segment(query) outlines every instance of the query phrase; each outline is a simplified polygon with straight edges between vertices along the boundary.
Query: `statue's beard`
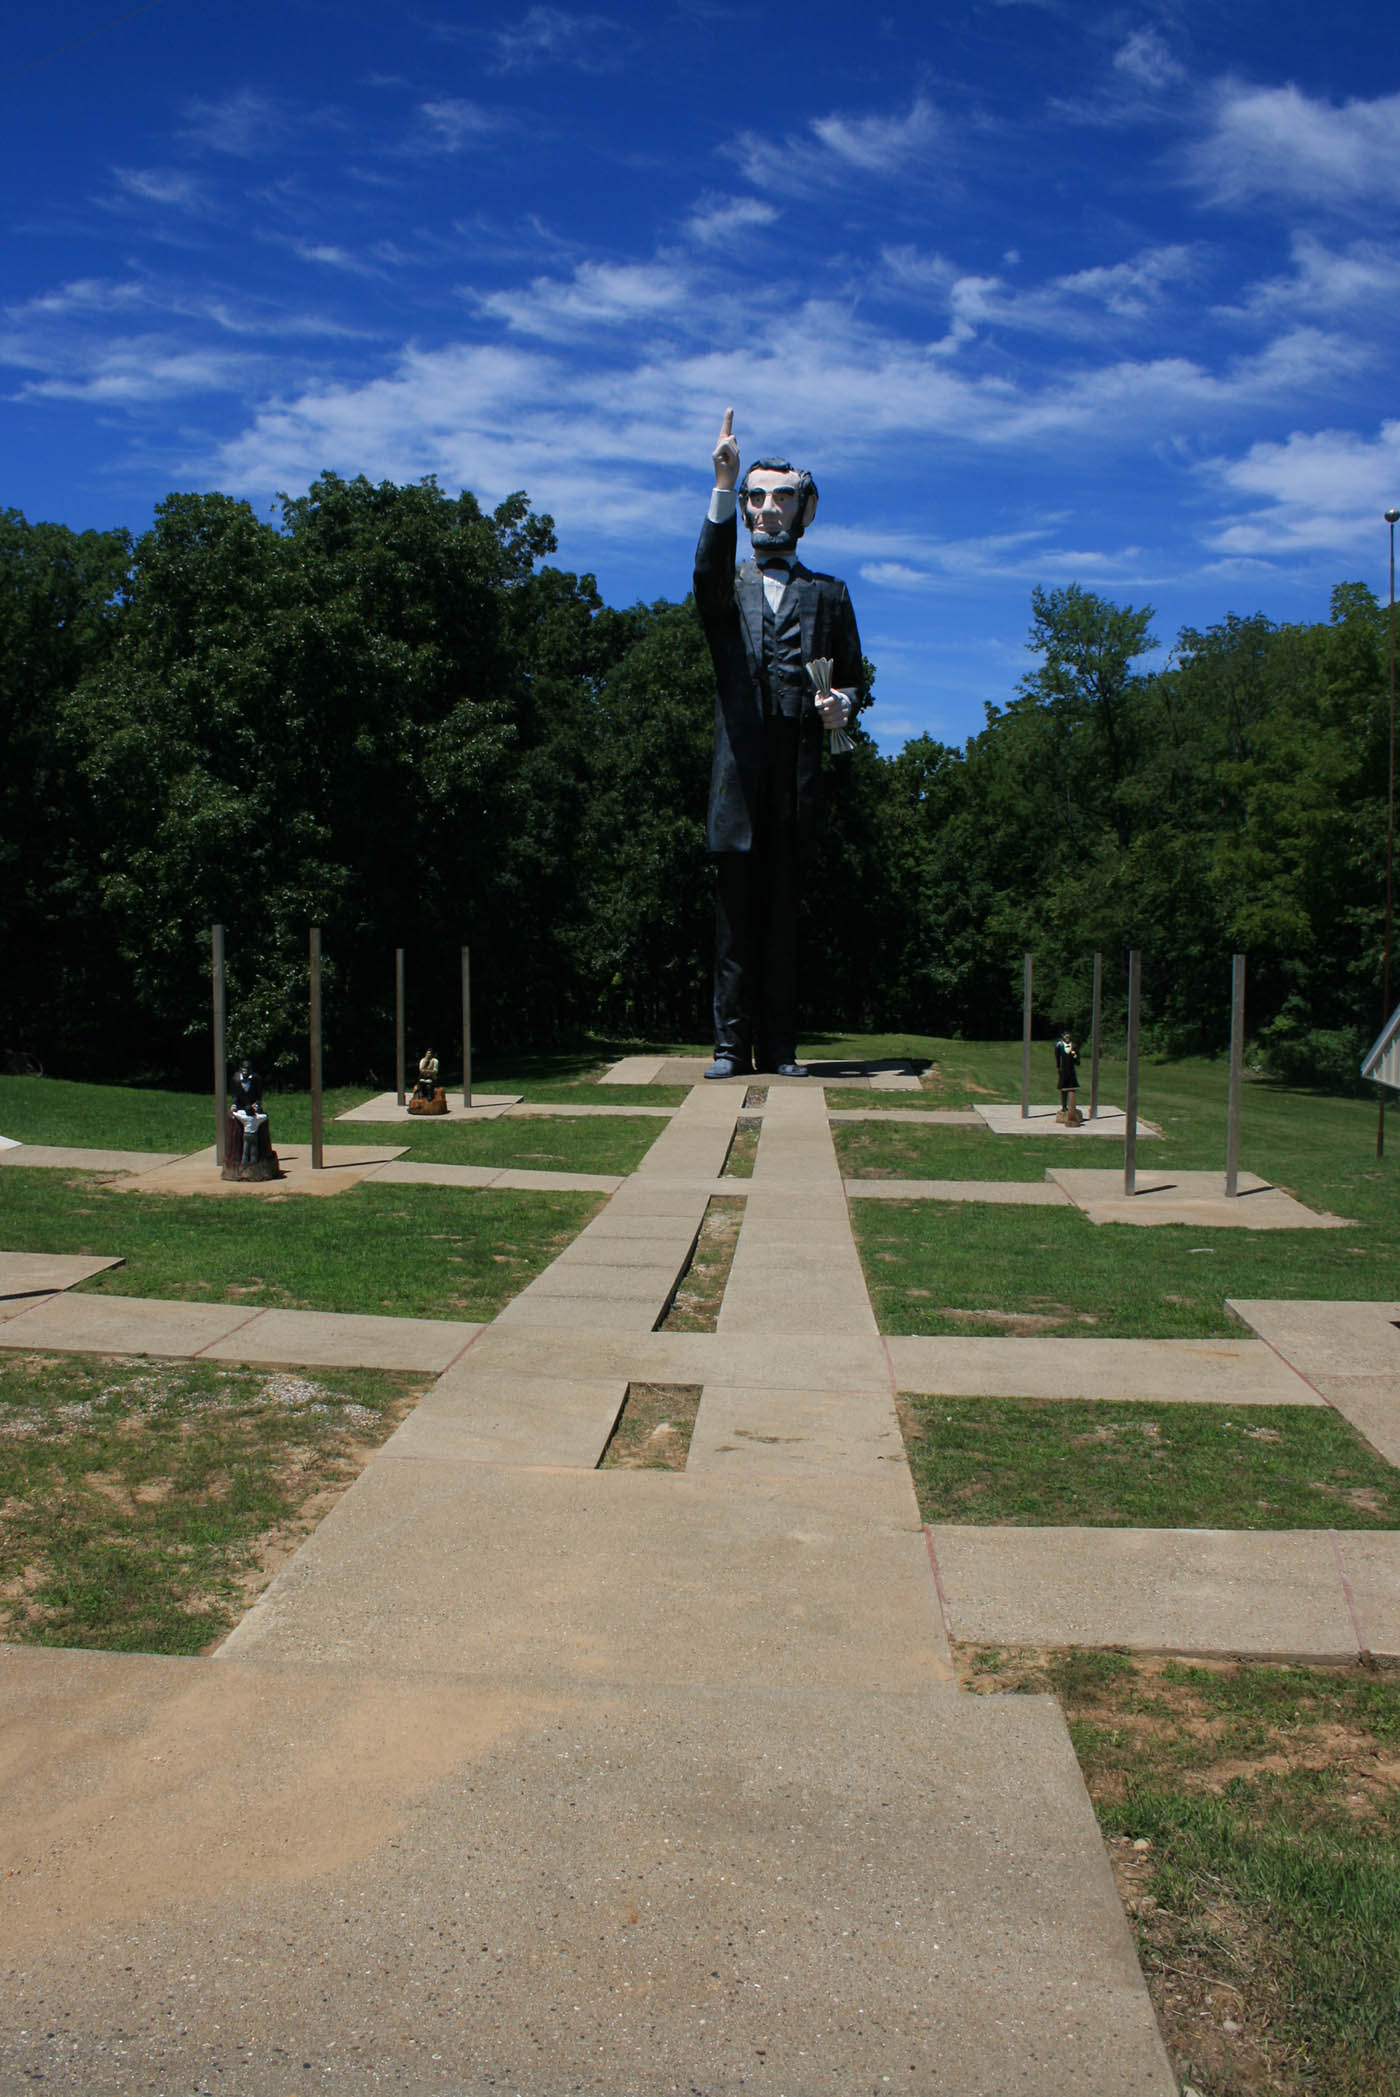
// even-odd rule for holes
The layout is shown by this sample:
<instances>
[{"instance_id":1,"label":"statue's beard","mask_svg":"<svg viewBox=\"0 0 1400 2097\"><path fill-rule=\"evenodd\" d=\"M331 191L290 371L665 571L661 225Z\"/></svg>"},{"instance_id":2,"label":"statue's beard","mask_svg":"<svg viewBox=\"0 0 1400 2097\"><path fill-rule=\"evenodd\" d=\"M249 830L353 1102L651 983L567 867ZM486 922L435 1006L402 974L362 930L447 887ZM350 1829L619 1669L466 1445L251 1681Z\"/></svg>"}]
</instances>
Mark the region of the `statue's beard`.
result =
<instances>
[{"instance_id":1,"label":"statue's beard","mask_svg":"<svg viewBox=\"0 0 1400 2097\"><path fill-rule=\"evenodd\" d=\"M795 524L777 532L768 532L750 528L751 543L755 553L790 553L795 550L800 533Z\"/></svg>"}]
</instances>

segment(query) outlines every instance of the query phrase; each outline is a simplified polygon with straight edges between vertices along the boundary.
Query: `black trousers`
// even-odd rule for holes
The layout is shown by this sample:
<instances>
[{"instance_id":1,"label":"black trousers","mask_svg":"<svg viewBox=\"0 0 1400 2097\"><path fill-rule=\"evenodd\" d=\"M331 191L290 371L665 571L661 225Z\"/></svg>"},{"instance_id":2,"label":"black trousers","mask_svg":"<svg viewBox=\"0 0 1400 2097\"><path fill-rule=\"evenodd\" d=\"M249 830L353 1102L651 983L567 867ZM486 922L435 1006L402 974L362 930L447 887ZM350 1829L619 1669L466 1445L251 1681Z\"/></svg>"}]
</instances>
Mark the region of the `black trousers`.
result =
<instances>
[{"instance_id":1,"label":"black trousers","mask_svg":"<svg viewBox=\"0 0 1400 2097\"><path fill-rule=\"evenodd\" d=\"M798 719L775 716L764 723L762 775L751 851L717 854L714 1020L716 1053L767 1071L796 1060L796 930L800 875L797 811Z\"/></svg>"}]
</instances>

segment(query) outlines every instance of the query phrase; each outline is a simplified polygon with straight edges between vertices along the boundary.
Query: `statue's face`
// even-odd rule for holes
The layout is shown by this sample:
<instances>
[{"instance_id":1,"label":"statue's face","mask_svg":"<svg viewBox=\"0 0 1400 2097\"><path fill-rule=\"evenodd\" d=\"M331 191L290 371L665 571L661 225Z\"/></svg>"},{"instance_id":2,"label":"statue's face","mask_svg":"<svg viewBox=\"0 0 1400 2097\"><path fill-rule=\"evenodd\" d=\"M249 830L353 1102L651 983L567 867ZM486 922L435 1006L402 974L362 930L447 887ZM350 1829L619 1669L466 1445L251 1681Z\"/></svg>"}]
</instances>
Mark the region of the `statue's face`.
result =
<instances>
[{"instance_id":1,"label":"statue's face","mask_svg":"<svg viewBox=\"0 0 1400 2097\"><path fill-rule=\"evenodd\" d=\"M750 472L745 500L745 521L756 546L765 547L791 546L796 542L800 485L798 473L761 468Z\"/></svg>"}]
</instances>

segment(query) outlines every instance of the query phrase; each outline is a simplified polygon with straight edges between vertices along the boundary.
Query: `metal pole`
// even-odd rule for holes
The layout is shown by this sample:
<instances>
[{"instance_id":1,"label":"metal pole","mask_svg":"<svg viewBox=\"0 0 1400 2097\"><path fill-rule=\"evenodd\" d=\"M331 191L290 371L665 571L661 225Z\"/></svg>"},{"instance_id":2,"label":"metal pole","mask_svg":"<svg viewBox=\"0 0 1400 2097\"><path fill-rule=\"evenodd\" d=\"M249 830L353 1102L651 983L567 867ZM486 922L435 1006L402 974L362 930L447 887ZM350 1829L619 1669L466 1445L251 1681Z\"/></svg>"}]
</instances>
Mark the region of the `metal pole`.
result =
<instances>
[{"instance_id":1,"label":"metal pole","mask_svg":"<svg viewBox=\"0 0 1400 2097\"><path fill-rule=\"evenodd\" d=\"M1100 1043L1102 998L1102 952L1095 952L1093 964L1091 1038L1091 1085L1089 1115L1090 1122L1097 1119L1099 1096Z\"/></svg>"},{"instance_id":2,"label":"metal pole","mask_svg":"<svg viewBox=\"0 0 1400 2097\"><path fill-rule=\"evenodd\" d=\"M1400 519L1400 509L1391 506L1384 514L1389 527L1389 741L1387 843L1382 1015L1382 1027L1388 1021L1391 1009L1390 994L1395 811L1395 738L1396 704L1395 637L1395 525ZM1379 1099L1376 1156L1384 1156L1385 1088L1378 1087Z\"/></svg>"},{"instance_id":3,"label":"metal pole","mask_svg":"<svg viewBox=\"0 0 1400 2097\"><path fill-rule=\"evenodd\" d=\"M1141 952L1133 949L1129 955L1126 1094L1125 1101L1124 1191L1127 1196L1135 1195L1140 990L1141 978Z\"/></svg>"},{"instance_id":4,"label":"metal pole","mask_svg":"<svg viewBox=\"0 0 1400 2097\"><path fill-rule=\"evenodd\" d=\"M313 1171L323 1169L322 1031L321 982L321 929L313 926L310 931L309 957L310 971L310 1074L311 1096L311 1163Z\"/></svg>"},{"instance_id":5,"label":"metal pole","mask_svg":"<svg viewBox=\"0 0 1400 2097\"><path fill-rule=\"evenodd\" d=\"M224 926L214 925L211 931L215 1132L215 1161L221 1172L226 1161L227 1114L227 1073L225 965Z\"/></svg>"},{"instance_id":6,"label":"metal pole","mask_svg":"<svg viewBox=\"0 0 1400 2097\"><path fill-rule=\"evenodd\" d=\"M405 1081L405 950L399 947L396 951L396 1094L397 1104L401 1107L405 1105L406 1094Z\"/></svg>"},{"instance_id":7,"label":"metal pole","mask_svg":"<svg viewBox=\"0 0 1400 2097\"><path fill-rule=\"evenodd\" d=\"M1024 959L1022 1070L1021 1075L1021 1120L1029 1119L1032 1018L1033 956L1026 952Z\"/></svg>"},{"instance_id":8,"label":"metal pole","mask_svg":"<svg viewBox=\"0 0 1400 2097\"><path fill-rule=\"evenodd\" d=\"M463 1109L470 1109L472 1105L471 1032L470 963L470 949L464 945L461 950L462 1029L463 1049Z\"/></svg>"},{"instance_id":9,"label":"metal pole","mask_svg":"<svg viewBox=\"0 0 1400 2097\"><path fill-rule=\"evenodd\" d=\"M1232 960L1232 1002L1225 1194L1228 1199L1238 1196L1238 1171L1244 1037L1246 956L1236 953Z\"/></svg>"}]
</instances>

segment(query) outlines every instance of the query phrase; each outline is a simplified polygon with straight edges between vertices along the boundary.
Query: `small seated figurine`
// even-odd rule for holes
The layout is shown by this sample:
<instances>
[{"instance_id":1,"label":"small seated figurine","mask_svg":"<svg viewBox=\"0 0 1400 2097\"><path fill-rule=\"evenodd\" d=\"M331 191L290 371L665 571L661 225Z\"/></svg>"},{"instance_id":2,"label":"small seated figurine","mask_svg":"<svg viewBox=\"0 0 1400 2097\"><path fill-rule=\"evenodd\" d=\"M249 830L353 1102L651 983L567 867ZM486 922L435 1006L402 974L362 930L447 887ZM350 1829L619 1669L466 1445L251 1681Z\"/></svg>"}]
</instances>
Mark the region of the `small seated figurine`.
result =
<instances>
[{"instance_id":1,"label":"small seated figurine","mask_svg":"<svg viewBox=\"0 0 1400 2097\"><path fill-rule=\"evenodd\" d=\"M1083 1115L1076 1105L1076 1092L1079 1084L1076 1047L1069 1028L1065 1026L1060 1031L1054 1045L1057 1070L1057 1083L1061 1096L1061 1108L1056 1117L1056 1121L1071 1127L1083 1126Z\"/></svg>"},{"instance_id":2,"label":"small seated figurine","mask_svg":"<svg viewBox=\"0 0 1400 2097\"><path fill-rule=\"evenodd\" d=\"M413 1095L408 1104L409 1113L427 1115L445 1115L448 1111L444 1089L438 1083L439 1061L429 1047L419 1061L418 1078Z\"/></svg>"},{"instance_id":3,"label":"small seated figurine","mask_svg":"<svg viewBox=\"0 0 1400 2097\"><path fill-rule=\"evenodd\" d=\"M271 1146L269 1118L261 1102L261 1079L245 1055L230 1079L227 1130L221 1176L226 1179L260 1179L280 1177L280 1164Z\"/></svg>"}]
</instances>

